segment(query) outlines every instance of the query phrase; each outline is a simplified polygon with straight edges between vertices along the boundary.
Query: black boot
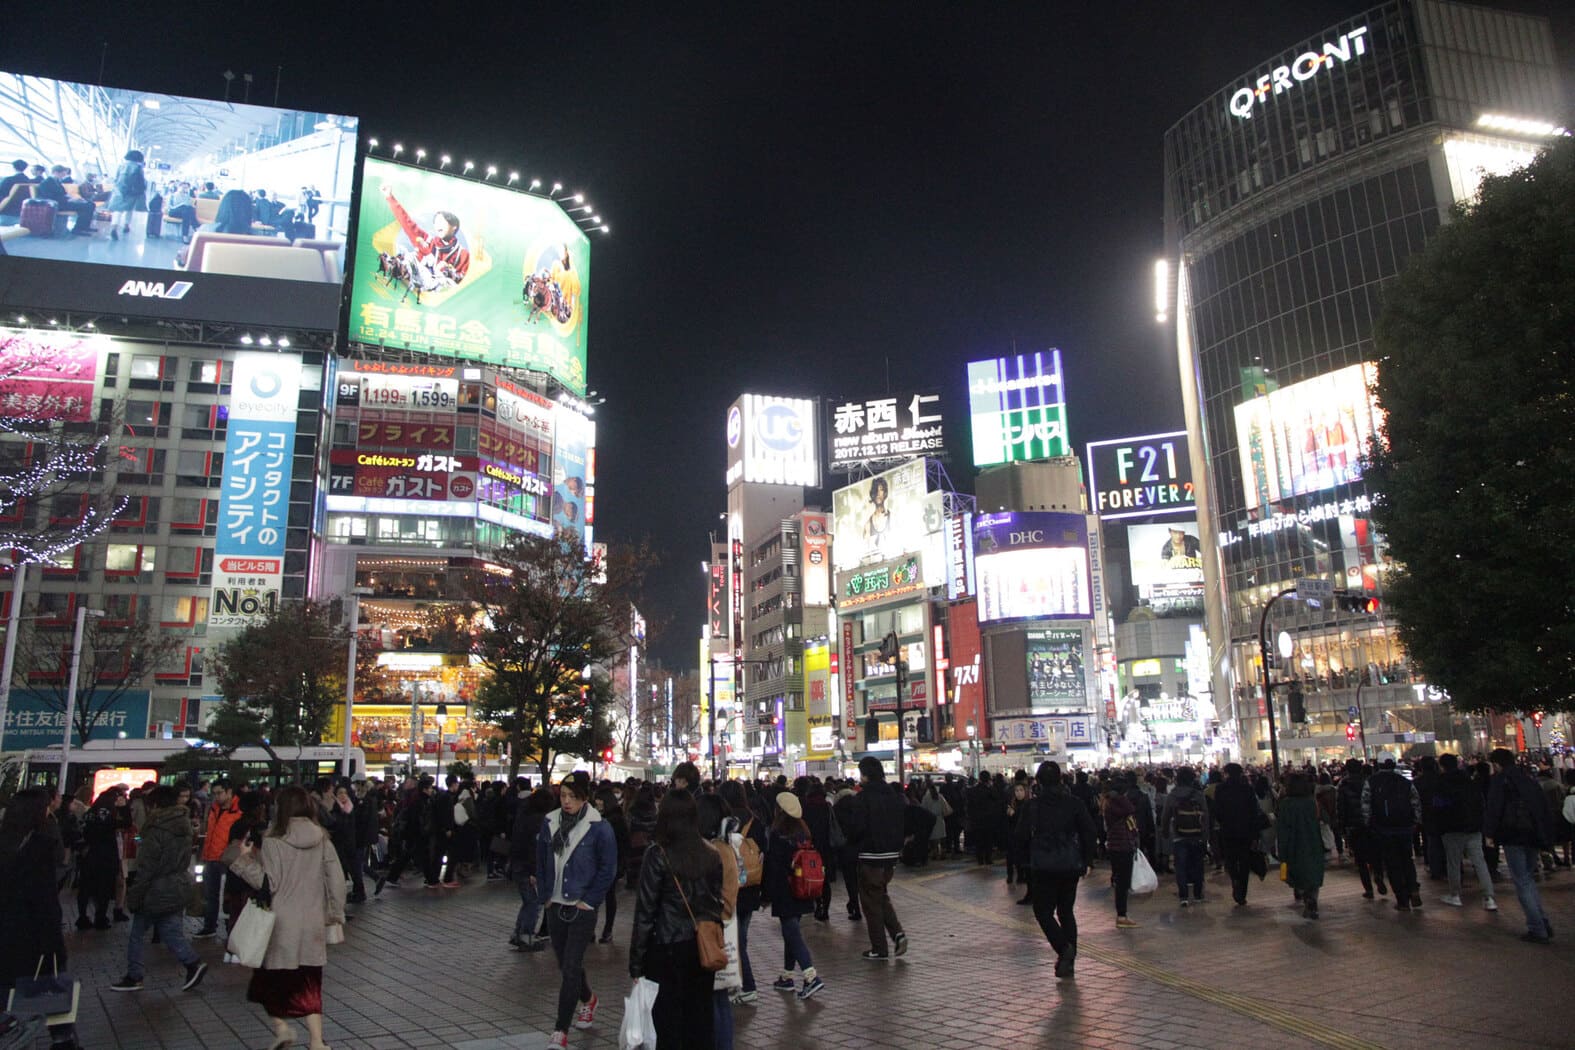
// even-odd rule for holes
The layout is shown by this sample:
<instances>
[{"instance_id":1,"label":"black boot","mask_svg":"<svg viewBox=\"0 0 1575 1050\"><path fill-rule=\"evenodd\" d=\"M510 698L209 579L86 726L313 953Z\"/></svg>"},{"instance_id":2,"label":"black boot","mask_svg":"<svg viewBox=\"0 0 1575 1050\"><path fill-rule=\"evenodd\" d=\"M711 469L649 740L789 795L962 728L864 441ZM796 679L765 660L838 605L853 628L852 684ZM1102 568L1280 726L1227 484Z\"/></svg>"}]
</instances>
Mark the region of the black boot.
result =
<instances>
[{"instance_id":1,"label":"black boot","mask_svg":"<svg viewBox=\"0 0 1575 1050\"><path fill-rule=\"evenodd\" d=\"M1058 978L1067 979L1074 977L1074 966L1077 953L1076 944L1071 944L1063 952L1059 953L1053 974Z\"/></svg>"}]
</instances>

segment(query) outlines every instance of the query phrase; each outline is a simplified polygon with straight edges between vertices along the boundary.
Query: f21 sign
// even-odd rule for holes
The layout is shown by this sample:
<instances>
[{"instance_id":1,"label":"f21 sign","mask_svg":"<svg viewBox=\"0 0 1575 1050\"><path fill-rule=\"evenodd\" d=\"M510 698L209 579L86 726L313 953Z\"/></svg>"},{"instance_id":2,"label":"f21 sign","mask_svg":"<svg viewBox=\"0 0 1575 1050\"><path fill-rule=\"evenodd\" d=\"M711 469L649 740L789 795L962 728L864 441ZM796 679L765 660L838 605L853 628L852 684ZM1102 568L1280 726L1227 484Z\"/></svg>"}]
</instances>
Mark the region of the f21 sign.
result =
<instances>
[{"instance_id":1,"label":"f21 sign","mask_svg":"<svg viewBox=\"0 0 1575 1050\"><path fill-rule=\"evenodd\" d=\"M1186 432L1182 431L1088 443L1088 487L1092 495L1097 516L1103 520L1170 515L1196 515L1196 506Z\"/></svg>"}]
</instances>

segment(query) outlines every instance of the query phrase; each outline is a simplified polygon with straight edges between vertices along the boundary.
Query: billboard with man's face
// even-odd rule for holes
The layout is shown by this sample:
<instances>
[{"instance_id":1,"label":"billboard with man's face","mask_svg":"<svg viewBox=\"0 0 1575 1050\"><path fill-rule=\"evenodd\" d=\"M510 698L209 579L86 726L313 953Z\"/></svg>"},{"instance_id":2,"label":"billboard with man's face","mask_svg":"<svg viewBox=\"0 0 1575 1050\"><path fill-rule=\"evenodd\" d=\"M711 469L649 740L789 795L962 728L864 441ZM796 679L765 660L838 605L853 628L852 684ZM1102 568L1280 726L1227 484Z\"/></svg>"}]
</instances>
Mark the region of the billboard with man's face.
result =
<instances>
[{"instance_id":1,"label":"billboard with man's face","mask_svg":"<svg viewBox=\"0 0 1575 1050\"><path fill-rule=\"evenodd\" d=\"M554 200L369 157L364 164L351 292L350 339L364 343L408 348L475 361L546 372L575 394L585 394L590 248L584 229Z\"/></svg>"}]
</instances>

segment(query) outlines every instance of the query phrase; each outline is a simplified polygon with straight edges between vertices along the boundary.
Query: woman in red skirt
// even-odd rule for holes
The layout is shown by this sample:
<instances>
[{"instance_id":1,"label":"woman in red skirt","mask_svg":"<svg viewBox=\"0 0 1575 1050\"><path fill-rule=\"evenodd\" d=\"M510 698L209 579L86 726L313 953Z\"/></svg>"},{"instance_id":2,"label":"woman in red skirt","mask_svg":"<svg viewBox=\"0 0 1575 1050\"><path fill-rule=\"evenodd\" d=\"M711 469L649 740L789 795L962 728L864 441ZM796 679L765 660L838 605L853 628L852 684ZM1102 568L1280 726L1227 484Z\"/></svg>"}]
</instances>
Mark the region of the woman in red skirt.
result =
<instances>
[{"instance_id":1,"label":"woman in red skirt","mask_svg":"<svg viewBox=\"0 0 1575 1050\"><path fill-rule=\"evenodd\" d=\"M262 888L265 877L271 892L275 923L262 968L255 970L248 989L248 1000L261 1004L271 1019L275 1035L272 1050L293 1046L299 1037L288 1021L301 1017L309 1033L311 1050L327 1050L323 1037L321 982L330 926L343 926L346 885L343 870L326 831L317 823L316 806L303 787L292 785L278 793L275 819L259 850L246 840L239 844L230 869L255 888Z\"/></svg>"}]
</instances>

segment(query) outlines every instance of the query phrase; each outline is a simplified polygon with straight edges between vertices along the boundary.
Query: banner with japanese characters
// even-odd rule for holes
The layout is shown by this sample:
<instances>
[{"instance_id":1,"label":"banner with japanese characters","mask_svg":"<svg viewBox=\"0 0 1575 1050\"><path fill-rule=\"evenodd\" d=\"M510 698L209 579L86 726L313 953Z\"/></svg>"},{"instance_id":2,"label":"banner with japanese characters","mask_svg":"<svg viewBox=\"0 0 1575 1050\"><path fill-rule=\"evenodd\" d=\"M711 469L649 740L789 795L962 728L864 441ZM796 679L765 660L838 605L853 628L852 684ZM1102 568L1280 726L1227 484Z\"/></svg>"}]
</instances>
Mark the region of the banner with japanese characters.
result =
<instances>
[{"instance_id":1,"label":"banner with japanese characters","mask_svg":"<svg viewBox=\"0 0 1575 1050\"><path fill-rule=\"evenodd\" d=\"M261 621L278 605L282 575L298 401L301 385L301 363L299 355L264 352L242 352L235 359L221 488L219 528L215 543L215 567L209 627L240 629Z\"/></svg>"},{"instance_id":2,"label":"banner with japanese characters","mask_svg":"<svg viewBox=\"0 0 1575 1050\"><path fill-rule=\"evenodd\" d=\"M94 393L97 364L102 346L108 341L102 337L82 338L69 333L0 329L0 415L9 420L83 422L91 420L95 404Z\"/></svg>"},{"instance_id":3,"label":"banner with japanese characters","mask_svg":"<svg viewBox=\"0 0 1575 1050\"><path fill-rule=\"evenodd\" d=\"M942 457L946 448L939 393L907 393L900 395L832 404L828 427L828 472L849 473L863 467L888 464L923 456Z\"/></svg>"}]
</instances>

